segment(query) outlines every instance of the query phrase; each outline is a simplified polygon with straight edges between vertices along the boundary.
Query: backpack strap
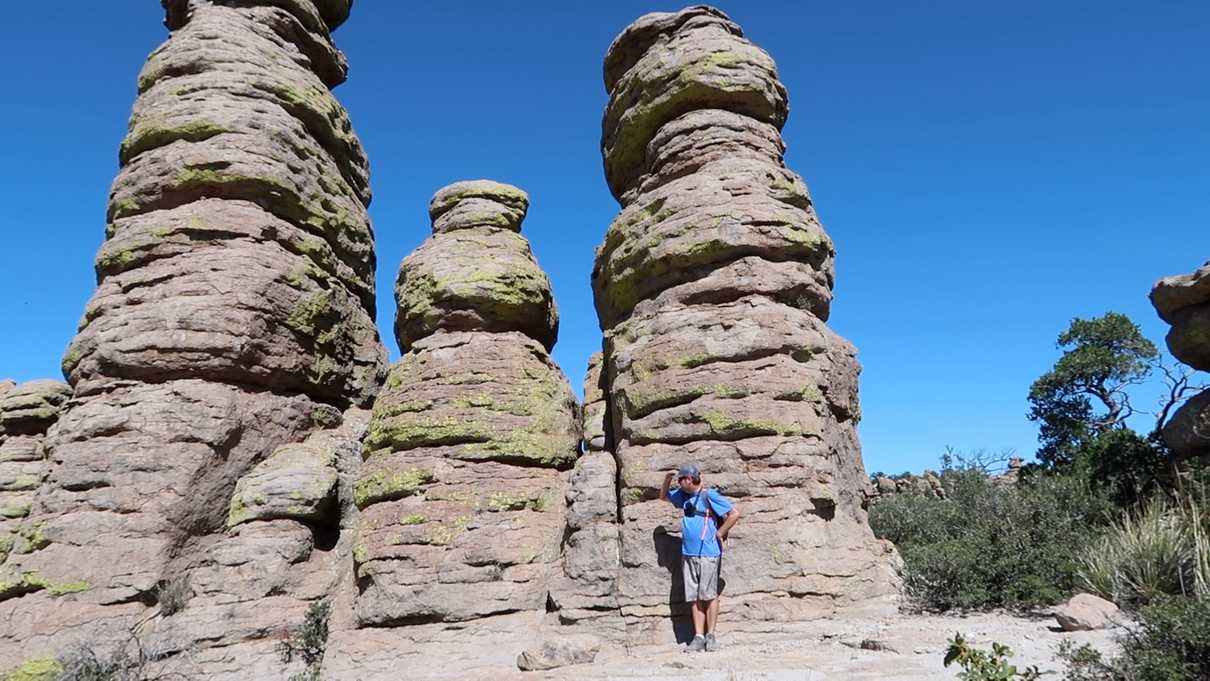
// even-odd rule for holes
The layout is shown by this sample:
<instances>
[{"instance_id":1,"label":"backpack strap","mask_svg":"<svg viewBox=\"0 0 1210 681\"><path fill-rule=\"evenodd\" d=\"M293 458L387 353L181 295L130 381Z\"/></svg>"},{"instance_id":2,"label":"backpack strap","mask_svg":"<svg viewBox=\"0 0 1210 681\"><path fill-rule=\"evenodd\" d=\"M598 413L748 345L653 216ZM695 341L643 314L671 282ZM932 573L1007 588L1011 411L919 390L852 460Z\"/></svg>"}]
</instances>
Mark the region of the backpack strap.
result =
<instances>
[{"instance_id":1,"label":"backpack strap","mask_svg":"<svg viewBox=\"0 0 1210 681\"><path fill-rule=\"evenodd\" d=\"M709 488L699 492L698 497L705 502L705 515L702 526L700 541L704 542L706 541L710 517L716 518L715 522L716 528L718 527L717 514L713 512L709 497L709 491L714 488Z\"/></svg>"}]
</instances>

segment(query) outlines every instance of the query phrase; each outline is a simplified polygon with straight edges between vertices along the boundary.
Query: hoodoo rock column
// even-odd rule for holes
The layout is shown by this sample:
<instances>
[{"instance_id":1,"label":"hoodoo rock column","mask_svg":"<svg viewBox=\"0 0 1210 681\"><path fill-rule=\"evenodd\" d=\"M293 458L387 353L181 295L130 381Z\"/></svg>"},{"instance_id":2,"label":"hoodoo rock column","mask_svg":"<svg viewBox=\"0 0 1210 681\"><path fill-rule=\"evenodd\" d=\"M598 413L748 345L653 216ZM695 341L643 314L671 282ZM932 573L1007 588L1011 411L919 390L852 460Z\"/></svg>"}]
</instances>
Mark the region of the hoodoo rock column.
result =
<instances>
[{"instance_id":1,"label":"hoodoo rock column","mask_svg":"<svg viewBox=\"0 0 1210 681\"><path fill-rule=\"evenodd\" d=\"M894 590L891 548L871 535L864 507L866 481L856 432L858 364L853 346L826 327L833 282L833 244L821 226L802 178L784 167L780 129L788 113L787 96L770 56L744 38L741 28L716 9L696 5L677 13L647 14L625 29L609 48L604 66L609 100L603 120L602 146L606 178L622 208L599 247L592 279L599 318L604 332L603 387L608 407L604 439L616 454L621 508L620 551L616 603L626 619L667 616L670 601L679 602L679 516L654 496L664 473L684 461L699 462L710 483L737 501L744 514L723 557L727 619L776 620L820 616L846 604Z\"/></svg>"},{"instance_id":2,"label":"hoodoo rock column","mask_svg":"<svg viewBox=\"0 0 1210 681\"><path fill-rule=\"evenodd\" d=\"M579 439L576 400L565 377L547 354L557 337L558 319L547 277L538 266L519 227L528 207L528 195L514 187L488 181L459 182L438 191L430 205L434 234L402 262L397 283L397 337L402 353L375 404L365 444L366 463L355 486L355 499L362 511L359 538L354 553L359 590L355 613L364 627L465 621L514 612L543 613L560 548L566 473L576 459Z\"/></svg>"},{"instance_id":3,"label":"hoodoo rock column","mask_svg":"<svg viewBox=\"0 0 1210 681\"><path fill-rule=\"evenodd\" d=\"M0 668L9 668L23 656L58 654L68 644L105 646L130 640L132 626L157 607L161 616L138 626L140 639L164 655L211 646L222 651L187 656L200 667L174 670L188 678L273 678L274 634L289 623L300 623L309 601L322 596L332 578L307 562L327 560L325 528L340 524L331 481L338 457L329 450L304 468L306 480L328 481L296 512L268 496L293 493L267 470L251 481L249 498L268 506L231 512L236 483L275 450L325 427L355 448L359 434L341 429L342 410L369 405L382 380L387 356L374 326L374 243L366 208L370 200L367 159L343 108L329 91L346 76L346 62L329 35L348 15L350 0L239 1L164 0L171 37L150 56L138 79L138 93L109 201L105 242L96 259L98 285L62 364L74 392L45 442L51 467L20 530L28 538L7 558L2 574L45 586L0 602L0 617L11 623L0 642ZM265 660L252 666L241 644L256 641ZM177 615L164 602L169 590L189 605ZM280 472L301 459L296 451L268 467ZM72 607L54 606L70 584Z\"/></svg>"}]
</instances>

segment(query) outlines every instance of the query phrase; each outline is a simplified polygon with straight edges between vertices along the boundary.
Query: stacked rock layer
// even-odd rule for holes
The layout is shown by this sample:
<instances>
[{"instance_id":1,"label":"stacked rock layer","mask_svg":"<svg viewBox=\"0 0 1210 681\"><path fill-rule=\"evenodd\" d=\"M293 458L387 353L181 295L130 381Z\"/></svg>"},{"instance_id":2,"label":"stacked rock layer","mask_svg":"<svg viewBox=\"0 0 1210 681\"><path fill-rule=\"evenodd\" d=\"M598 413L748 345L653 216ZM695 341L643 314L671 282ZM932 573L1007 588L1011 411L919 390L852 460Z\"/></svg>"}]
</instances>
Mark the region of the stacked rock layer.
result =
<instances>
[{"instance_id":1,"label":"stacked rock layer","mask_svg":"<svg viewBox=\"0 0 1210 681\"><path fill-rule=\"evenodd\" d=\"M0 603L0 616L7 620L0 669L16 654L55 653L66 631L75 642L125 640L150 606L169 617L184 594L197 598L164 630L185 639L164 649L201 642L225 648L227 664L239 658L234 644L254 640L271 653L275 642L262 639L286 622L300 622L308 601L324 593L316 584L285 586L281 566L309 561L312 547L330 548L336 495L330 479L338 467L335 451L304 444L257 467L270 453L326 426L340 442L358 442L357 424L340 426L343 410L370 403L384 376L386 355L374 325L374 261L367 160L343 108L328 91L346 77L346 62L329 35L348 14L350 0L164 0L171 39L152 53L138 79L138 93L108 206L107 238L96 259L98 285L62 364L74 393L45 444L52 465L25 521L34 540L9 556L3 573L79 589L49 588ZM180 672L191 678L225 678L218 668ZM48 598L74 598L71 608L55 608ZM321 579L300 566L291 580ZM237 669L233 678L249 678L248 669Z\"/></svg>"},{"instance_id":2,"label":"stacked rock layer","mask_svg":"<svg viewBox=\"0 0 1210 681\"><path fill-rule=\"evenodd\" d=\"M557 318L548 281L519 232L529 198L517 188L485 180L455 183L437 192L430 206L434 234L402 262L397 283L397 337L403 356L392 368L374 408L365 445L366 459L353 493L361 513L358 540L354 553L358 586L356 618L364 626L457 622L516 612L543 612L561 545L565 472L575 462L579 439L576 401L563 374L547 355L557 335Z\"/></svg>"},{"instance_id":3,"label":"stacked rock layer","mask_svg":"<svg viewBox=\"0 0 1210 681\"><path fill-rule=\"evenodd\" d=\"M10 380L0 381L0 565L4 562L10 552L27 552L34 537L33 527L24 521L30 513L36 493L48 471L45 443L45 434L58 418L64 404L71 394L71 389L65 382L50 380L35 380L18 385ZM18 575L10 575L0 586L0 599L6 590L28 588L32 585Z\"/></svg>"},{"instance_id":4,"label":"stacked rock layer","mask_svg":"<svg viewBox=\"0 0 1210 681\"><path fill-rule=\"evenodd\" d=\"M1210 371L1210 261L1194 272L1163 278L1154 285L1150 295L1151 302L1162 319L1172 326L1165 340L1172 355L1182 362L1200 371ZM1210 389L1189 398L1172 416L1162 430L1163 439L1178 457L1210 456Z\"/></svg>"},{"instance_id":5,"label":"stacked rock layer","mask_svg":"<svg viewBox=\"0 0 1210 681\"><path fill-rule=\"evenodd\" d=\"M743 515L724 558L728 610L744 620L793 619L826 614L841 604L889 592L895 587L889 546L873 538L864 511L866 482L856 433L858 364L853 346L826 327L833 281L833 245L818 221L803 179L785 168L780 128L787 116L787 97L770 56L744 38L741 28L716 9L696 5L677 13L647 14L626 29L609 48L604 68L609 100L604 116L602 144L606 177L622 208L597 252L592 284L605 337L603 383L608 405L605 438L617 457L620 504L620 569L615 590L617 605L627 618L666 617L670 600L679 602L679 515L653 497L665 472L688 460L700 463L709 483L737 501ZM572 597L567 607L584 616L609 604Z\"/></svg>"}]
</instances>

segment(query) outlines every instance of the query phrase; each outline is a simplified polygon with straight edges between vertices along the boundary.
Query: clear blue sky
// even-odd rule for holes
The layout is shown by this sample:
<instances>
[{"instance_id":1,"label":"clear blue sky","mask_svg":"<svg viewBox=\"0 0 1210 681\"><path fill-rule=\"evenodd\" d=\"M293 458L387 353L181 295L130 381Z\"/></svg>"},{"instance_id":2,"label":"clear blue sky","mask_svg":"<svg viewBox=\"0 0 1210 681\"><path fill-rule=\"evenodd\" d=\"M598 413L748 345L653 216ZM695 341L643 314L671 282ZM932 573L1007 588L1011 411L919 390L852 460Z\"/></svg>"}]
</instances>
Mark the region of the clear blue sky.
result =
<instances>
[{"instance_id":1,"label":"clear blue sky","mask_svg":"<svg viewBox=\"0 0 1210 681\"><path fill-rule=\"evenodd\" d=\"M1210 257L1210 7L1205 0L1018 2L746 2L721 5L778 63L791 100L788 165L805 177L839 253L832 327L855 343L864 364L862 436L868 470L897 471L935 466L942 447L1035 450L1037 430L1025 418L1027 386L1057 358L1053 340L1072 318L1116 310L1129 314L1158 343L1166 330L1145 299L1155 278L1192 270ZM618 208L604 184L599 153L603 53L614 36L638 14L680 6L645 2L405 2L358 0L350 22L335 35L351 62L350 81L337 89L371 157L379 265L380 328L394 358L392 282L400 260L429 234L426 205L434 190L455 179L487 177L523 186L533 199L524 230L553 283L563 322L555 357L579 390L587 357L600 343L589 283L593 251ZM0 110L4 163L0 164L0 288L0 375L22 380L59 374L59 360L94 285L91 262L103 238L105 202L143 59L167 37L158 3L147 0L17 2L5 7L5 104Z\"/></svg>"}]
</instances>

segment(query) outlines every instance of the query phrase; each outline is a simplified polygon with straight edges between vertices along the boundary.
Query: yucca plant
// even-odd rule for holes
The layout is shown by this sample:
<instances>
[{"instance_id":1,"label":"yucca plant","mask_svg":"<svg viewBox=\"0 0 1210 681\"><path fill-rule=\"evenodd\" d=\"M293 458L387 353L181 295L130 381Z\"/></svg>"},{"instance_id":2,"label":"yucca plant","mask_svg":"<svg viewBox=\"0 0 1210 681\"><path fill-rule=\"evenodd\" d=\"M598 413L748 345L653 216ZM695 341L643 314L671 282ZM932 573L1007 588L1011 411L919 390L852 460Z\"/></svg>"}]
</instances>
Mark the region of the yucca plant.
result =
<instances>
[{"instance_id":1,"label":"yucca plant","mask_svg":"<svg viewBox=\"0 0 1210 681\"><path fill-rule=\"evenodd\" d=\"M1119 550L1119 544L1112 535L1106 535L1099 538L1077 558L1079 580L1089 592L1113 602L1120 602L1122 594L1118 592L1120 582L1119 567L1122 561Z\"/></svg>"},{"instance_id":2,"label":"yucca plant","mask_svg":"<svg viewBox=\"0 0 1210 681\"><path fill-rule=\"evenodd\" d=\"M1173 504L1157 497L1137 510L1124 513L1109 529L1098 542L1094 543L1080 558L1079 577L1091 590L1115 602L1146 602L1158 595L1187 593L1192 581L1193 538L1189 523L1179 504Z\"/></svg>"},{"instance_id":3,"label":"yucca plant","mask_svg":"<svg viewBox=\"0 0 1210 681\"><path fill-rule=\"evenodd\" d=\"M1183 494L1180 500L1181 513L1189 530L1192 555L1191 559L1192 593L1199 598L1210 599L1210 508L1206 503L1206 489L1202 487Z\"/></svg>"}]
</instances>

